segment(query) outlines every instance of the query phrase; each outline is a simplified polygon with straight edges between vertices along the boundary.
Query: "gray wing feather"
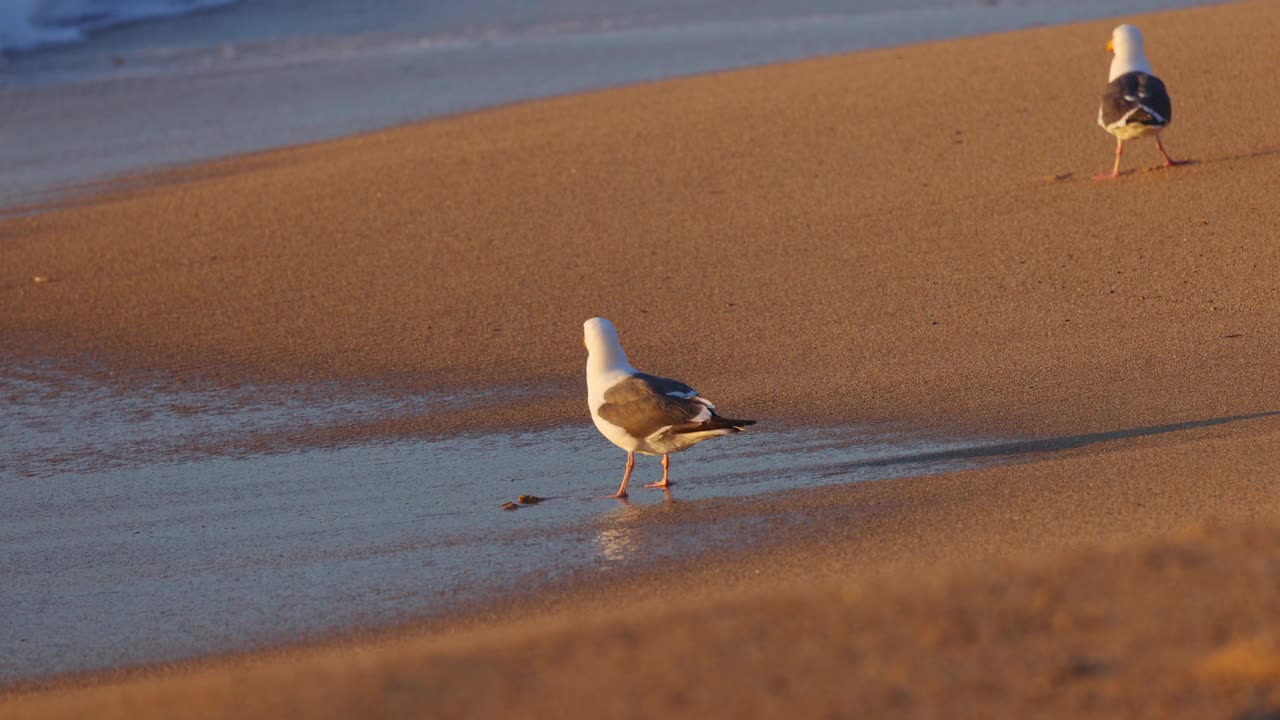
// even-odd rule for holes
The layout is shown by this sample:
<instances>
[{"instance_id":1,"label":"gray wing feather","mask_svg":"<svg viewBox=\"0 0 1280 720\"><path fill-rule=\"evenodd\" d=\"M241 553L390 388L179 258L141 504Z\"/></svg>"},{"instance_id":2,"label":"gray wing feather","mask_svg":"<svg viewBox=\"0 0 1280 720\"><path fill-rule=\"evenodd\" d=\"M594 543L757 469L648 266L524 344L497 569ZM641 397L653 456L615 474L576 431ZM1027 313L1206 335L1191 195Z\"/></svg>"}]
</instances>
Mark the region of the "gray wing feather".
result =
<instances>
[{"instance_id":1,"label":"gray wing feather","mask_svg":"<svg viewBox=\"0 0 1280 720\"><path fill-rule=\"evenodd\" d=\"M635 438L646 438L664 428L689 423L708 411L709 406L691 387L674 380L638 373L614 385L604 393L604 403L598 410L600 416L609 422L622 428Z\"/></svg>"}]
</instances>

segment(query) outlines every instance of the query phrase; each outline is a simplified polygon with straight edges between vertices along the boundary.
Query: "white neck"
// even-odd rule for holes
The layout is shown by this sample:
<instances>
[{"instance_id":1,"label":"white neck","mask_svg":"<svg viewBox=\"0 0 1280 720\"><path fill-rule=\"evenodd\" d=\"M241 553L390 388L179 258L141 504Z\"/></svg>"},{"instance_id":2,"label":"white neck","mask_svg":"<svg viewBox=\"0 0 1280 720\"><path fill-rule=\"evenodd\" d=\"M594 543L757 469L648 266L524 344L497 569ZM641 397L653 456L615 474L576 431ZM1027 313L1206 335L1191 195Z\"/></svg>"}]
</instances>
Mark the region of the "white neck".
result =
<instances>
[{"instance_id":1,"label":"white neck","mask_svg":"<svg viewBox=\"0 0 1280 720\"><path fill-rule=\"evenodd\" d=\"M1118 49L1111 63L1108 83L1127 73L1137 71L1152 75L1154 74L1149 62L1140 48L1135 50L1127 48L1122 52Z\"/></svg>"},{"instance_id":2,"label":"white neck","mask_svg":"<svg viewBox=\"0 0 1280 720\"><path fill-rule=\"evenodd\" d=\"M626 354L620 345L615 343L601 343L602 347L593 348L588 354L586 369L589 399L593 407L603 402L603 394L607 389L620 380L637 372L629 363Z\"/></svg>"},{"instance_id":3,"label":"white neck","mask_svg":"<svg viewBox=\"0 0 1280 720\"><path fill-rule=\"evenodd\" d=\"M600 375L616 372L634 373L636 371L630 365L623 349L618 345L610 345L605 347L593 349L589 354L587 361L587 376Z\"/></svg>"}]
</instances>

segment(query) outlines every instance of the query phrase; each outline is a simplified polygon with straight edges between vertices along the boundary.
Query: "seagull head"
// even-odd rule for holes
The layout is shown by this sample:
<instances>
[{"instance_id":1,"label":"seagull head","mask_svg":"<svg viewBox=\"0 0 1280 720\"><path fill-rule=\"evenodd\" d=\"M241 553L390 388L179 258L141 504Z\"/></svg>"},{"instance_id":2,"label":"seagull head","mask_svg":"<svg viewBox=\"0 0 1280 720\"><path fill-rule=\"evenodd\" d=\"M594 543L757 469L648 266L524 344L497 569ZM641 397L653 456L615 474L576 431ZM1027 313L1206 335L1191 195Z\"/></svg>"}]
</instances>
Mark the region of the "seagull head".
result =
<instances>
[{"instance_id":1,"label":"seagull head","mask_svg":"<svg viewBox=\"0 0 1280 720\"><path fill-rule=\"evenodd\" d=\"M1139 29L1135 25L1123 24L1116 27L1113 31L1111 40L1107 44L1108 51L1114 52L1117 56L1126 55L1134 55L1141 56L1143 51L1143 38Z\"/></svg>"},{"instance_id":2,"label":"seagull head","mask_svg":"<svg viewBox=\"0 0 1280 720\"><path fill-rule=\"evenodd\" d=\"M1136 71L1153 74L1150 64L1144 53L1143 44L1143 37L1138 28L1132 25L1124 24L1113 29L1111 41L1107 45L1108 50L1114 52L1114 57L1111 63L1109 80L1113 80L1123 74Z\"/></svg>"},{"instance_id":3,"label":"seagull head","mask_svg":"<svg viewBox=\"0 0 1280 720\"><path fill-rule=\"evenodd\" d=\"M604 367L627 367L627 359L620 343L616 329L610 321L601 317L594 317L584 322L584 330L583 341L589 355L589 359L599 363Z\"/></svg>"},{"instance_id":4,"label":"seagull head","mask_svg":"<svg viewBox=\"0 0 1280 720\"><path fill-rule=\"evenodd\" d=\"M584 322L584 347L590 352L602 350L620 345L617 332L611 321L602 317L594 317Z\"/></svg>"}]
</instances>

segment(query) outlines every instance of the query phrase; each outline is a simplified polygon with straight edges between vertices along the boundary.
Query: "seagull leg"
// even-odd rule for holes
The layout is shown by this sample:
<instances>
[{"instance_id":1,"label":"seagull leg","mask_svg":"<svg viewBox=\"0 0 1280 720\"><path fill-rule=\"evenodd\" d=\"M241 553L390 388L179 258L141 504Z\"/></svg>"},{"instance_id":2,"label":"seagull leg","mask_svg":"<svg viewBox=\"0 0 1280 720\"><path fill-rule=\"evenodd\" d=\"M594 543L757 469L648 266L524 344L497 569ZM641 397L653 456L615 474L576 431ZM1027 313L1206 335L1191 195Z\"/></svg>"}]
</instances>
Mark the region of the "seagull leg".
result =
<instances>
[{"instance_id":1,"label":"seagull leg","mask_svg":"<svg viewBox=\"0 0 1280 720\"><path fill-rule=\"evenodd\" d=\"M1117 138L1117 143L1115 156L1115 160L1112 172L1109 174L1094 175L1093 180L1099 180L1112 179L1118 177L1122 154L1123 154L1123 141Z\"/></svg>"},{"instance_id":2,"label":"seagull leg","mask_svg":"<svg viewBox=\"0 0 1280 720\"><path fill-rule=\"evenodd\" d=\"M635 461L634 452L629 451L623 479L617 493L612 497L621 498L626 498L628 494L626 491L631 473L633 469Z\"/></svg>"},{"instance_id":3,"label":"seagull leg","mask_svg":"<svg viewBox=\"0 0 1280 720\"><path fill-rule=\"evenodd\" d=\"M1155 139L1158 151L1160 152L1164 160L1163 167L1172 167L1184 164L1188 161L1182 160L1184 161L1173 160L1164 149L1160 136L1157 134Z\"/></svg>"},{"instance_id":4,"label":"seagull leg","mask_svg":"<svg viewBox=\"0 0 1280 720\"><path fill-rule=\"evenodd\" d=\"M663 471L663 476L661 482L647 484L644 486L650 488L666 488L670 487L672 483L669 480L669 455L664 453L662 461Z\"/></svg>"}]
</instances>

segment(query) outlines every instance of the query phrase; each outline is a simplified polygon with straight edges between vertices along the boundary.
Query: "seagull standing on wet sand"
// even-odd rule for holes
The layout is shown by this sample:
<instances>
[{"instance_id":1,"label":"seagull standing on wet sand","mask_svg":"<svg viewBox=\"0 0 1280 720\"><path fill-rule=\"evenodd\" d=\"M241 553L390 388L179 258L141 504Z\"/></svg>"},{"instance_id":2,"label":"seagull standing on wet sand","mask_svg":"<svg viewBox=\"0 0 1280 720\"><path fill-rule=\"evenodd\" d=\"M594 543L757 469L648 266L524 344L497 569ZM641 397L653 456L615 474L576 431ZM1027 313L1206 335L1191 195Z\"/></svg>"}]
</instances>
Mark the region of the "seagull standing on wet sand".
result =
<instances>
[{"instance_id":1,"label":"seagull standing on wet sand","mask_svg":"<svg viewBox=\"0 0 1280 720\"><path fill-rule=\"evenodd\" d=\"M1137 27L1125 24L1115 28L1107 48L1114 52L1109 78L1098 116L1098 124L1117 138L1114 168L1110 174L1098 175L1093 179L1109 179L1118 177L1124 141L1154 134L1157 148L1163 157L1165 168L1183 163L1171 159L1163 147L1159 133L1172 121L1171 102L1163 82L1155 76L1143 50L1143 38Z\"/></svg>"},{"instance_id":2,"label":"seagull standing on wet sand","mask_svg":"<svg viewBox=\"0 0 1280 720\"><path fill-rule=\"evenodd\" d=\"M723 418L715 412L713 404L684 383L639 372L630 365L618 338L617 331L609 320L598 317L584 322L584 344L588 351L586 370L589 406L595 426L607 439L628 453L624 476L615 496L624 499L637 452L647 455L662 455L663 474L662 481L645 487L669 487L669 454L683 450L712 437L737 433L755 421Z\"/></svg>"}]
</instances>

